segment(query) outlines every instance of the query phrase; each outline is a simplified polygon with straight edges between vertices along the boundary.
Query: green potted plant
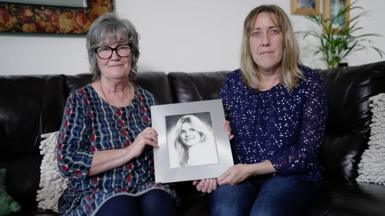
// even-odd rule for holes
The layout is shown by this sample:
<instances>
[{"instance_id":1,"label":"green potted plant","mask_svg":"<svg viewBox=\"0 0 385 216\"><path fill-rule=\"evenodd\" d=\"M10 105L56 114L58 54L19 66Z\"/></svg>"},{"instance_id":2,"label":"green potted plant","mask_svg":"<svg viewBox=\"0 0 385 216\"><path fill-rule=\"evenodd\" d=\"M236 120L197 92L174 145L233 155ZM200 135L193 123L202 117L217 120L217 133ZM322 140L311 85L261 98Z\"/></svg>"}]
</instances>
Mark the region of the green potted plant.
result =
<instances>
[{"instance_id":1,"label":"green potted plant","mask_svg":"<svg viewBox=\"0 0 385 216\"><path fill-rule=\"evenodd\" d=\"M372 45L372 41L371 38L376 37L381 37L381 35L374 33L357 34L364 28L357 25L359 18L365 15L367 11L363 11L357 15L353 16L349 18L349 13L354 10L363 10L363 8L355 5L356 1L355 1L339 9L337 13L329 18L325 17L322 13L318 15L308 15L306 18L317 25L321 27L321 31L307 31L299 32L304 34L303 38L309 37L313 37L319 40L320 44L315 50L315 54L321 54L321 59L326 65L328 69L338 67L352 51L355 51L367 49L372 49L377 52L381 59L385 53L384 51ZM341 26L341 20L345 20L344 24ZM339 25L339 28L334 27Z\"/></svg>"}]
</instances>

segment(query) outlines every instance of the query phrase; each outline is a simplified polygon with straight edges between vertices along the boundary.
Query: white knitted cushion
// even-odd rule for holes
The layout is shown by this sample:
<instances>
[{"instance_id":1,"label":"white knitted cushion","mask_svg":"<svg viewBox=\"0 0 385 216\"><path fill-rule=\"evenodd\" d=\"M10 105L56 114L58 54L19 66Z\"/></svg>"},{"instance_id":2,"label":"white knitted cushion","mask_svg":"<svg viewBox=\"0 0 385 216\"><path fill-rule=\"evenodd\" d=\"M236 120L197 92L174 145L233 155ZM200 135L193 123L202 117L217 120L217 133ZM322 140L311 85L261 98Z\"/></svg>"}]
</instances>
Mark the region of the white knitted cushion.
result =
<instances>
[{"instance_id":1,"label":"white knitted cushion","mask_svg":"<svg viewBox=\"0 0 385 216\"><path fill-rule=\"evenodd\" d=\"M374 183L382 185L385 185L385 93L384 93L374 96L369 99L371 101L370 105L372 114L372 120L370 126L371 130L368 145L369 145L368 149L364 151L360 162L358 166L358 175L357 182L365 182Z\"/></svg>"},{"instance_id":2,"label":"white knitted cushion","mask_svg":"<svg viewBox=\"0 0 385 216\"><path fill-rule=\"evenodd\" d=\"M66 187L67 183L65 178L60 175L58 171L57 162L56 148L59 132L57 131L52 133L42 134L41 136L43 140L40 145L40 153L43 157L40 169L41 174L40 177L40 181L39 185L40 189L37 191L37 195L36 199L38 203L38 207L42 209L48 209L53 211L58 212L58 200L61 195Z\"/></svg>"}]
</instances>

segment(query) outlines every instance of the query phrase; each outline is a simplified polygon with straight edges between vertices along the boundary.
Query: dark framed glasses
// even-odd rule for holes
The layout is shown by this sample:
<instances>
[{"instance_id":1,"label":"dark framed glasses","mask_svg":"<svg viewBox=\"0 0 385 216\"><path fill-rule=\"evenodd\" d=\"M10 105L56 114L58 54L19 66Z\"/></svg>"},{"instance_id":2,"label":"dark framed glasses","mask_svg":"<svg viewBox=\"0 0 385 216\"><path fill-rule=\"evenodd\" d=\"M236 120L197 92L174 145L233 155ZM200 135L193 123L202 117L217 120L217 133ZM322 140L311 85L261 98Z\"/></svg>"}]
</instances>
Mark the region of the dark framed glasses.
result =
<instances>
[{"instance_id":1,"label":"dark framed glasses","mask_svg":"<svg viewBox=\"0 0 385 216\"><path fill-rule=\"evenodd\" d=\"M131 47L127 44L122 44L114 48L107 46L102 46L95 48L95 51L98 57L102 59L109 59L111 58L114 51L115 51L118 56L121 57L128 57L131 53Z\"/></svg>"}]
</instances>

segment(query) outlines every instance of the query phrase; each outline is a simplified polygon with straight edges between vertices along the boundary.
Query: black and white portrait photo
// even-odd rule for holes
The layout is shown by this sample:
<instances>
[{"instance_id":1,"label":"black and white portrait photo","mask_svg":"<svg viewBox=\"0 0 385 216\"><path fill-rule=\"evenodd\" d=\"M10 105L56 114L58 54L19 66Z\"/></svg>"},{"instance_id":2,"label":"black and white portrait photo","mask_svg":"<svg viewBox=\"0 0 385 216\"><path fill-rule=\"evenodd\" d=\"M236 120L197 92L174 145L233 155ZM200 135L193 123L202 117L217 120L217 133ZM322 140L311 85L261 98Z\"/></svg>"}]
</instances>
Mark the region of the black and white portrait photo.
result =
<instances>
[{"instance_id":1,"label":"black and white portrait photo","mask_svg":"<svg viewBox=\"0 0 385 216\"><path fill-rule=\"evenodd\" d=\"M230 141L224 127L225 119L223 104L219 98L214 100L210 100L158 105L151 106L151 119L152 127L158 132L158 142L159 148L154 148L155 181L161 183L196 180L198 179L215 178L219 176L234 164L231 151Z\"/></svg>"},{"instance_id":2,"label":"black and white portrait photo","mask_svg":"<svg viewBox=\"0 0 385 216\"><path fill-rule=\"evenodd\" d=\"M211 117L209 112L205 112L201 113L192 113L180 115L166 116L167 141L169 150L170 167L172 168L190 166L208 165L218 163L218 156L216 144L213 132Z\"/></svg>"}]
</instances>

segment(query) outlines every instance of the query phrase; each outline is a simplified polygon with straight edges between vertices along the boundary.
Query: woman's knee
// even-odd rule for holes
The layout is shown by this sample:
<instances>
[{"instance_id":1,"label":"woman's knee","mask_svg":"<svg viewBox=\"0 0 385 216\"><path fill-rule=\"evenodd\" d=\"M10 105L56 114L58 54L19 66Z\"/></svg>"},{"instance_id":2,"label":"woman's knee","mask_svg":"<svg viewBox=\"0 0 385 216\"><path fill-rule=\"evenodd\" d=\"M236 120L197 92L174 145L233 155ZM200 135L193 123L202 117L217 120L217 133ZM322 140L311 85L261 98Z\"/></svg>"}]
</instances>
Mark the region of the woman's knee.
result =
<instances>
[{"instance_id":1,"label":"woman's knee","mask_svg":"<svg viewBox=\"0 0 385 216\"><path fill-rule=\"evenodd\" d=\"M255 194L251 186L246 183L242 183L237 185L223 185L217 188L213 193L210 198L210 207L211 215L215 216L224 215L247 215L253 201L255 197Z\"/></svg>"},{"instance_id":2,"label":"woman's knee","mask_svg":"<svg viewBox=\"0 0 385 216\"><path fill-rule=\"evenodd\" d=\"M147 215L172 216L176 215L176 202L175 200L170 194L163 190L159 189L154 189L156 190L151 190L140 196L140 203L143 215Z\"/></svg>"},{"instance_id":3,"label":"woman's knee","mask_svg":"<svg viewBox=\"0 0 385 216\"><path fill-rule=\"evenodd\" d=\"M284 177L276 176L266 180L261 186L259 194L252 207L250 215L255 216L277 216L282 215L287 216L296 215L302 215L306 210L307 206L312 205L312 198L317 192L318 187L317 183L311 183L305 182L299 178L295 177Z\"/></svg>"},{"instance_id":4,"label":"woman's knee","mask_svg":"<svg viewBox=\"0 0 385 216\"><path fill-rule=\"evenodd\" d=\"M127 213L130 213L130 215L139 215L138 203L136 199L133 197L125 195L117 195L107 200L97 211L95 215L98 216L106 216L113 215L120 216L127 215Z\"/></svg>"}]
</instances>

